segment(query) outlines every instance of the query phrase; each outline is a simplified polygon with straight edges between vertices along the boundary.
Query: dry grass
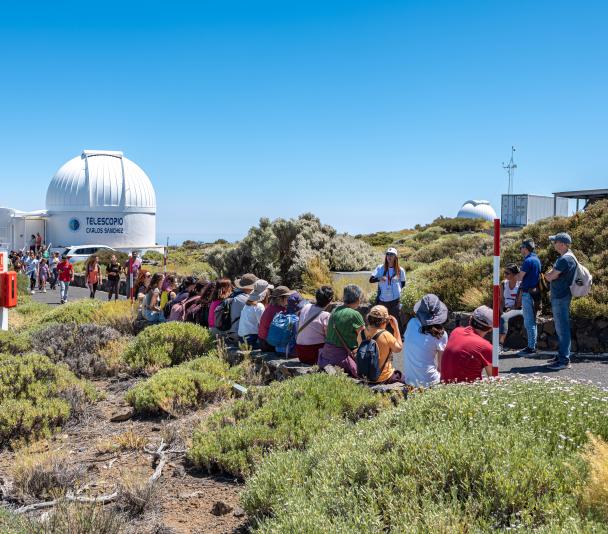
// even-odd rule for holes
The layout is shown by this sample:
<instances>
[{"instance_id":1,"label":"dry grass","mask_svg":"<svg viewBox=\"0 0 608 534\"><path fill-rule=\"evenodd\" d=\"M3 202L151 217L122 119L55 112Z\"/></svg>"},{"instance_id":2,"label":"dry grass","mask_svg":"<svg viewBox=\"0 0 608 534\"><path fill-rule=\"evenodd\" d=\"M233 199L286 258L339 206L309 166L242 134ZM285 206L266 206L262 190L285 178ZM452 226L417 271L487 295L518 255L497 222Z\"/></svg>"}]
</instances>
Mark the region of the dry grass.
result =
<instances>
[{"instance_id":1,"label":"dry grass","mask_svg":"<svg viewBox=\"0 0 608 534\"><path fill-rule=\"evenodd\" d=\"M137 434L132 428L122 433L112 436L109 438L101 440L96 447L97 451L101 454L112 452L116 452L142 450L145 447L147 440L144 436Z\"/></svg>"},{"instance_id":2,"label":"dry grass","mask_svg":"<svg viewBox=\"0 0 608 534\"><path fill-rule=\"evenodd\" d=\"M581 504L584 511L589 512L596 516L603 521L608 521L608 443L600 438L589 434L589 442L583 455L589 466L589 479L584 487L581 499Z\"/></svg>"},{"instance_id":3,"label":"dry grass","mask_svg":"<svg viewBox=\"0 0 608 534\"><path fill-rule=\"evenodd\" d=\"M460 303L467 309L474 309L487 303L488 297L482 290L477 287L468 287L464 292L460 299Z\"/></svg>"},{"instance_id":4,"label":"dry grass","mask_svg":"<svg viewBox=\"0 0 608 534\"><path fill-rule=\"evenodd\" d=\"M334 290L335 299L341 301L344 289L347 285L354 284L360 287L363 291L364 296L363 300L371 303L375 302L377 293L377 284L373 284L368 281L370 277L369 273L365 273L354 275L341 275L336 273L332 273L332 280L331 284Z\"/></svg>"},{"instance_id":5,"label":"dry grass","mask_svg":"<svg viewBox=\"0 0 608 534\"><path fill-rule=\"evenodd\" d=\"M126 524L122 515L113 507L106 507L102 505L80 504L63 501L56 506L43 522L39 522L34 519L29 520L27 532L34 534L120 534L126 532Z\"/></svg>"},{"instance_id":6,"label":"dry grass","mask_svg":"<svg viewBox=\"0 0 608 534\"><path fill-rule=\"evenodd\" d=\"M84 473L84 466L76 465L68 459L66 455L56 451L38 452L32 453L30 448L25 448L17 454L13 468L14 490L22 499L41 499L54 498L75 487L78 482L82 480Z\"/></svg>"},{"instance_id":7,"label":"dry grass","mask_svg":"<svg viewBox=\"0 0 608 534\"><path fill-rule=\"evenodd\" d=\"M148 479L130 475L123 477L119 484L119 495L118 506L123 512L132 517L139 516L153 507L157 493L157 484L151 483Z\"/></svg>"}]
</instances>

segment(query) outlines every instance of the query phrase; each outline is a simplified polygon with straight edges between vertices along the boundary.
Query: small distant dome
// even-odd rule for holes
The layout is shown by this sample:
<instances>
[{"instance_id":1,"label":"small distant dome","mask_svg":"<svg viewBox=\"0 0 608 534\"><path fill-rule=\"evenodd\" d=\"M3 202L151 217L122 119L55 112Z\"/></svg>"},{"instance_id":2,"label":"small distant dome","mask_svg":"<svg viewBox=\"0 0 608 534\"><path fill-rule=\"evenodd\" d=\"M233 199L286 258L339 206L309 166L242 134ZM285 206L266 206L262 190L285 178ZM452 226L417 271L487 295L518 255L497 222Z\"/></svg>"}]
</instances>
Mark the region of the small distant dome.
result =
<instances>
[{"instance_id":1,"label":"small distant dome","mask_svg":"<svg viewBox=\"0 0 608 534\"><path fill-rule=\"evenodd\" d=\"M497 214L490 204L490 202L485 200L468 200L462 206L457 215L458 218L481 219L491 221L497 218Z\"/></svg>"},{"instance_id":2,"label":"small distant dome","mask_svg":"<svg viewBox=\"0 0 608 534\"><path fill-rule=\"evenodd\" d=\"M156 213L156 199L152 183L144 171L132 161L123 156L123 152L91 150L84 150L81 155L66 162L55 174L47 190L46 206L49 213L95 210L148 213Z\"/></svg>"}]
</instances>

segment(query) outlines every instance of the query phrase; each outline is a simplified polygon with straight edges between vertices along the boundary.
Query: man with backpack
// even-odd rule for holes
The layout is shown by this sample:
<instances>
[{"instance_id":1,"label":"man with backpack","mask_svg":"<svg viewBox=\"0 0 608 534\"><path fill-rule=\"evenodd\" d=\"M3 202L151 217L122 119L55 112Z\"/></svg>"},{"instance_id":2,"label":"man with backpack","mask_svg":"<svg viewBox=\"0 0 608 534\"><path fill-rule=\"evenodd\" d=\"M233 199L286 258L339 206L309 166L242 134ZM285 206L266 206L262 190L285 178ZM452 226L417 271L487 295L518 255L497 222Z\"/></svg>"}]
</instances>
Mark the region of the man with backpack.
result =
<instances>
[{"instance_id":1,"label":"man with backpack","mask_svg":"<svg viewBox=\"0 0 608 534\"><path fill-rule=\"evenodd\" d=\"M560 256L552 268L546 275L546 280L550 283L551 303L556 333L559 341L559 348L557 357L549 361L548 369L557 371L571 367L570 362L571 333L570 326L570 304L573 296L571 289L579 265L577 260L570 250L572 239L568 233L562 232L548 238Z\"/></svg>"},{"instance_id":2,"label":"man with backpack","mask_svg":"<svg viewBox=\"0 0 608 534\"><path fill-rule=\"evenodd\" d=\"M400 336L394 337L387 329L389 323L394 333L398 332L398 321L394 316L390 315L388 309L383 305L377 305L372 307L367 316L368 325L361 333L361 342L356 353L357 375L362 379L372 383L390 384L403 381L401 372L394 369L392 362L392 354L401 352L404 347Z\"/></svg>"}]
</instances>

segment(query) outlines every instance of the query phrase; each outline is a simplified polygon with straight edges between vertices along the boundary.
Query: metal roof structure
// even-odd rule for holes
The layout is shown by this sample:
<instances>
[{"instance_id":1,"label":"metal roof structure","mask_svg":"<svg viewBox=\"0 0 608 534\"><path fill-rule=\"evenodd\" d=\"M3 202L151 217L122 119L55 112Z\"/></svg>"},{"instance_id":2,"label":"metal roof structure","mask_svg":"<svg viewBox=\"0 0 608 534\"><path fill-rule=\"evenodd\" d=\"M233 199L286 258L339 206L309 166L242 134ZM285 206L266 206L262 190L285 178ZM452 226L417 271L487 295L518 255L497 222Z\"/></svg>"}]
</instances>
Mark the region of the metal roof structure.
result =
<instances>
[{"instance_id":1,"label":"metal roof structure","mask_svg":"<svg viewBox=\"0 0 608 534\"><path fill-rule=\"evenodd\" d=\"M120 211L124 212L135 211L142 213L154 213L156 209L156 197L150 179L140 167L124 156L122 152L98 150L84 150L81 155L66 162L55 174L47 190L46 207L49 213L77 211L84 211L101 208L105 211Z\"/></svg>"},{"instance_id":2,"label":"metal roof structure","mask_svg":"<svg viewBox=\"0 0 608 534\"><path fill-rule=\"evenodd\" d=\"M608 198L608 189L595 189L591 190L584 190L560 192L553 193L554 199L554 208L557 203L557 198L576 199L576 210L578 213L580 200L584 200L585 204L584 209L591 203L599 200ZM555 214L555 207L554 212Z\"/></svg>"}]
</instances>

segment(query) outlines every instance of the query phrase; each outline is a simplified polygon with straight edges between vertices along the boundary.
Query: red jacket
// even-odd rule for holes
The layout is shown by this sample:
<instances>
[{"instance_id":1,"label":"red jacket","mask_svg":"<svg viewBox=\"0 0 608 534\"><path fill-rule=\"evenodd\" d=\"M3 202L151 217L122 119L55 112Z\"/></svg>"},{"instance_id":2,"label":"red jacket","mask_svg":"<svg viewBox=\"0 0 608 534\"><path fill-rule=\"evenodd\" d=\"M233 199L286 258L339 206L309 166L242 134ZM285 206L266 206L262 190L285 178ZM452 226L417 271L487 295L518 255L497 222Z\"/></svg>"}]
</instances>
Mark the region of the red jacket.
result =
<instances>
[{"instance_id":1,"label":"red jacket","mask_svg":"<svg viewBox=\"0 0 608 534\"><path fill-rule=\"evenodd\" d=\"M68 260L63 260L58 264L57 269L58 273L59 281L68 282L73 279L74 270L72 265Z\"/></svg>"}]
</instances>

